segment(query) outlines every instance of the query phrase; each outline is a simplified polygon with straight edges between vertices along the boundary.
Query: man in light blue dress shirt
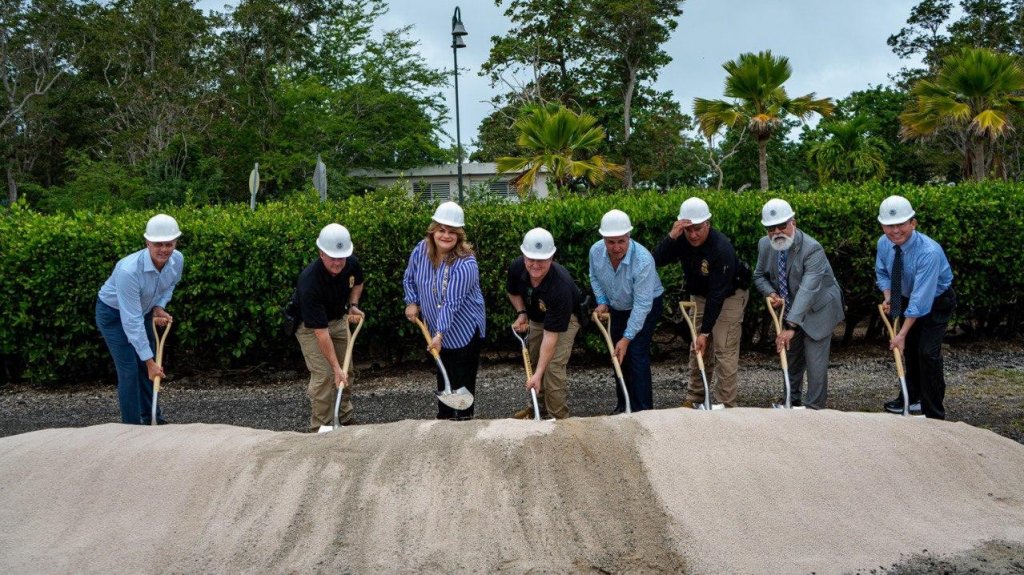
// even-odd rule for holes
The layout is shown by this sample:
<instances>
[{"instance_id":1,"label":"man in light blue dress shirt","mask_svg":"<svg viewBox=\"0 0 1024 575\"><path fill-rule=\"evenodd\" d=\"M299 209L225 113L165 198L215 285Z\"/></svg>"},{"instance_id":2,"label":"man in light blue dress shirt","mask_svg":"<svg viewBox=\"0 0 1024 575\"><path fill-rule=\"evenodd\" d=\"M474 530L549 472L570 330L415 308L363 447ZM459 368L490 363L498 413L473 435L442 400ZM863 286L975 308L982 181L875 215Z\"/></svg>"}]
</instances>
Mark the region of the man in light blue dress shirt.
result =
<instances>
[{"instance_id":1,"label":"man in light blue dress shirt","mask_svg":"<svg viewBox=\"0 0 1024 575\"><path fill-rule=\"evenodd\" d=\"M901 196L890 196L881 203L878 218L884 234L878 239L875 266L877 287L884 293L883 310L895 319L903 318L898 332L890 343L890 349L899 348L906 362L906 380L911 411L920 409L927 418L946 419L943 404L945 389L941 343L956 304L956 296L952 286L953 276L949 262L941 246L931 238L916 230L917 220L910 202ZM887 411L902 414L903 400L901 396L885 405Z\"/></svg>"},{"instance_id":2,"label":"man in light blue dress shirt","mask_svg":"<svg viewBox=\"0 0 1024 575\"><path fill-rule=\"evenodd\" d=\"M653 409L652 381L650 363L650 349L652 336L662 312L662 296L664 289L657 273L654 259L649 250L630 238L632 226L628 215L616 208L603 216L599 233L604 237L590 248L589 267L591 286L598 304L595 310L598 314L611 314L611 337L614 344L614 353L621 365L632 411ZM625 411L625 399L619 386L615 384L617 403L613 414Z\"/></svg>"},{"instance_id":3,"label":"man in light blue dress shirt","mask_svg":"<svg viewBox=\"0 0 1024 575\"><path fill-rule=\"evenodd\" d=\"M150 425L153 394L153 378L166 375L154 358L155 340L151 325L153 318L159 326L167 326L174 319L165 309L183 272L183 255L175 249L177 239L181 234L178 224L170 215L158 214L148 221L145 234L146 247L121 259L99 291L96 306L96 323L113 357L118 379L118 396L122 423ZM158 409L158 423L165 423Z\"/></svg>"}]
</instances>

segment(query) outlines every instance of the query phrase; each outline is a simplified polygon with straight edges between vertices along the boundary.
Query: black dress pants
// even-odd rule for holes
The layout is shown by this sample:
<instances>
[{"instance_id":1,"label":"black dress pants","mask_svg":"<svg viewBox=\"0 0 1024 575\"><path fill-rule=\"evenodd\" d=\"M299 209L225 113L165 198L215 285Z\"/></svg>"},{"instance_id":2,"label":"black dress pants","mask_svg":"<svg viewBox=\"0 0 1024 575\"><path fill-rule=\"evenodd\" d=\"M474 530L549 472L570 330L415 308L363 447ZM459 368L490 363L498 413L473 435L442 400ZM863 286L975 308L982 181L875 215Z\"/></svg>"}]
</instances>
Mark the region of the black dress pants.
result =
<instances>
[{"instance_id":1,"label":"black dress pants","mask_svg":"<svg viewBox=\"0 0 1024 575\"><path fill-rule=\"evenodd\" d=\"M917 319L907 335L904 353L907 385L910 403L921 402L922 412L927 418L945 419L944 405L945 385L941 344L956 304L955 290L951 287L934 299L931 312Z\"/></svg>"},{"instance_id":2,"label":"black dress pants","mask_svg":"<svg viewBox=\"0 0 1024 575\"><path fill-rule=\"evenodd\" d=\"M448 374L451 387L453 391L464 387L476 396L475 385L479 366L481 347L481 340L478 330L466 346L454 349L442 349L440 353L441 360ZM469 420L473 418L475 404L464 410L454 410L438 400L438 410L437 419ZM437 376L437 388L439 392L444 390L444 380L439 370Z\"/></svg>"}]
</instances>

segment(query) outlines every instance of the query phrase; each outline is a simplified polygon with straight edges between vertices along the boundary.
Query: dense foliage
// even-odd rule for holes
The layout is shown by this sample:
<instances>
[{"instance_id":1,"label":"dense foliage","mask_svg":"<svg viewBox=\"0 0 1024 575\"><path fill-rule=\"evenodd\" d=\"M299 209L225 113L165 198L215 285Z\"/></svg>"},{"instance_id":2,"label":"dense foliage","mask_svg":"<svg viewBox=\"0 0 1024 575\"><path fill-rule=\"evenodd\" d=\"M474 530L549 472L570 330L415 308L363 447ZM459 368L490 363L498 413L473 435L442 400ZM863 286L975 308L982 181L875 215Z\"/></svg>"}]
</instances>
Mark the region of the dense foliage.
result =
<instances>
[{"instance_id":1,"label":"dense foliage","mask_svg":"<svg viewBox=\"0 0 1024 575\"><path fill-rule=\"evenodd\" d=\"M295 339L282 333L280 308L287 301L299 271L316 256L314 241L321 226L336 220L350 228L368 280L362 306L369 318L360 339L361 352L389 361L422 350L416 332L403 316L401 279L409 252L425 231L433 208L397 194L319 203L312 192L304 197L259 205L254 213L243 206L171 209L185 231L178 248L186 255L185 273L168 310L177 318L172 345L175 361L201 367L281 362L295 353ZM986 335L1019 331L1024 272L1018 261L1024 229L1024 192L1018 187L996 184L931 187L889 187L871 184L825 188L814 194L780 194L794 204L798 226L822 242L845 291L851 322L873 317L879 296L873 284L874 245L881 232L875 218L879 201L894 192L910 198L918 212L920 230L942 243L955 269L961 327ZM92 320L96 294L118 259L143 246L141 234L150 211L105 215L83 212L66 215L42 215L19 204L0 213L0 292L5 302L0 327L0 348L7 377L41 381L108 370L111 364ZM507 331L512 311L504 296L504 268L518 253L523 232L535 226L547 227L556 237L556 260L567 266L581 285L587 285L587 252L596 240L600 217L611 208L623 209L634 219L634 238L652 249L672 225L681 200L698 194L710 203L714 225L730 237L745 261L755 263L757 241L763 233L758 214L770 194L679 189L667 194L649 192L509 204L487 203L467 205L467 232L477 251L489 318L488 345L510 347ZM747 332L756 331L765 315L762 298L752 294L747 321ZM660 270L672 302L680 296L680 273L677 266Z\"/></svg>"}]
</instances>

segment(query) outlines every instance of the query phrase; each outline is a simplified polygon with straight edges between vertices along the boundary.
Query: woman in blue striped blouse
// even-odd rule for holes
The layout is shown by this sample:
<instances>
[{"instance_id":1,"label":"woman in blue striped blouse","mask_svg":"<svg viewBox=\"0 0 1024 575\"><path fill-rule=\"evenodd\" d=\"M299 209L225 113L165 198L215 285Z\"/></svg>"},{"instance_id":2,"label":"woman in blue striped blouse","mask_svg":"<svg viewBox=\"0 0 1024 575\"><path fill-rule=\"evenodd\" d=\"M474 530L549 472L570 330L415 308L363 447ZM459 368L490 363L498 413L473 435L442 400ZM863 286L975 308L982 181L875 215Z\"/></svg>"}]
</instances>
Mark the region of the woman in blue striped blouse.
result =
<instances>
[{"instance_id":1,"label":"woman in blue striped blouse","mask_svg":"<svg viewBox=\"0 0 1024 575\"><path fill-rule=\"evenodd\" d=\"M472 245L467 241L464 229L464 212L455 202L445 202L437 208L427 229L426 237L417 244L410 256L403 280L406 306L405 315L412 322L420 314L433 337L429 349L438 349L454 390L464 386L474 394L482 340L485 336L485 312L479 277L479 272ZM473 418L473 407L463 410L454 410L439 401L437 419L467 420ZM437 391L444 390L443 376L437 373Z\"/></svg>"}]
</instances>

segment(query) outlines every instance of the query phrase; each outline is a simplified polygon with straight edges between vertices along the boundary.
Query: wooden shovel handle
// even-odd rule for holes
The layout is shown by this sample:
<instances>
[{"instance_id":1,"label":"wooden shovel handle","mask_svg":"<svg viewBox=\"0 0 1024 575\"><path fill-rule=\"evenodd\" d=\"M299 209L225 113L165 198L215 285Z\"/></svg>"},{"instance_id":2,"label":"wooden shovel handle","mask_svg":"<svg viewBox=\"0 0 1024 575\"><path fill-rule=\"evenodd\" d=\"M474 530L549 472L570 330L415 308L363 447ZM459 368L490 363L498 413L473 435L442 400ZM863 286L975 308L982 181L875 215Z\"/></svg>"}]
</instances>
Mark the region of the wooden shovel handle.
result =
<instances>
[{"instance_id":1,"label":"wooden shovel handle","mask_svg":"<svg viewBox=\"0 0 1024 575\"><path fill-rule=\"evenodd\" d=\"M683 316L689 328L693 342L696 342L697 338L697 334L693 319L690 315L690 310L692 310L695 318L696 312L696 303L689 301L680 301L679 306ZM696 353L699 369L703 371L705 369L703 359L702 353Z\"/></svg>"},{"instance_id":2,"label":"wooden shovel handle","mask_svg":"<svg viewBox=\"0 0 1024 575\"><path fill-rule=\"evenodd\" d=\"M432 339L426 326L420 318L416 316L415 321L418 326L428 345L429 351L436 359L440 358L438 350L429 347L432 341Z\"/></svg>"},{"instance_id":3,"label":"wooden shovel handle","mask_svg":"<svg viewBox=\"0 0 1024 575\"><path fill-rule=\"evenodd\" d=\"M162 360L164 348L164 344L173 323L170 319L164 328L162 335L158 330L155 316L152 320L152 326L156 343L155 356L154 360L157 365L162 367ZM158 375L153 381L154 390L159 391L161 379Z\"/></svg>"},{"instance_id":4,"label":"wooden shovel handle","mask_svg":"<svg viewBox=\"0 0 1024 575\"><path fill-rule=\"evenodd\" d=\"M614 369L620 380L624 379L619 361L615 353L614 345L610 335L610 314L604 314L604 320L595 310L592 314L592 318L602 335L605 341L609 351Z\"/></svg>"},{"instance_id":5,"label":"wooden shovel handle","mask_svg":"<svg viewBox=\"0 0 1024 575\"><path fill-rule=\"evenodd\" d=\"M772 297L766 297L767 308L772 318L775 327L776 335L780 335L782 330L781 318L785 316L785 303L783 302L780 310L777 314L772 305ZM781 365L783 369L788 371L788 360L786 350L783 349L779 351Z\"/></svg>"},{"instance_id":6,"label":"wooden shovel handle","mask_svg":"<svg viewBox=\"0 0 1024 575\"><path fill-rule=\"evenodd\" d=\"M890 341L895 338L899 323L899 317L891 323L884 309L884 304L879 304L878 307L879 312L890 337ZM898 376L902 378L905 374L902 355L898 347L894 347L892 351L895 359Z\"/></svg>"},{"instance_id":7,"label":"wooden shovel handle","mask_svg":"<svg viewBox=\"0 0 1024 575\"><path fill-rule=\"evenodd\" d=\"M343 373L348 373L351 365L352 354L355 339L362 327L365 318L365 314L360 316L354 331L350 331L350 324L346 321L346 330L349 330L349 334L347 342L345 355L342 368Z\"/></svg>"}]
</instances>

